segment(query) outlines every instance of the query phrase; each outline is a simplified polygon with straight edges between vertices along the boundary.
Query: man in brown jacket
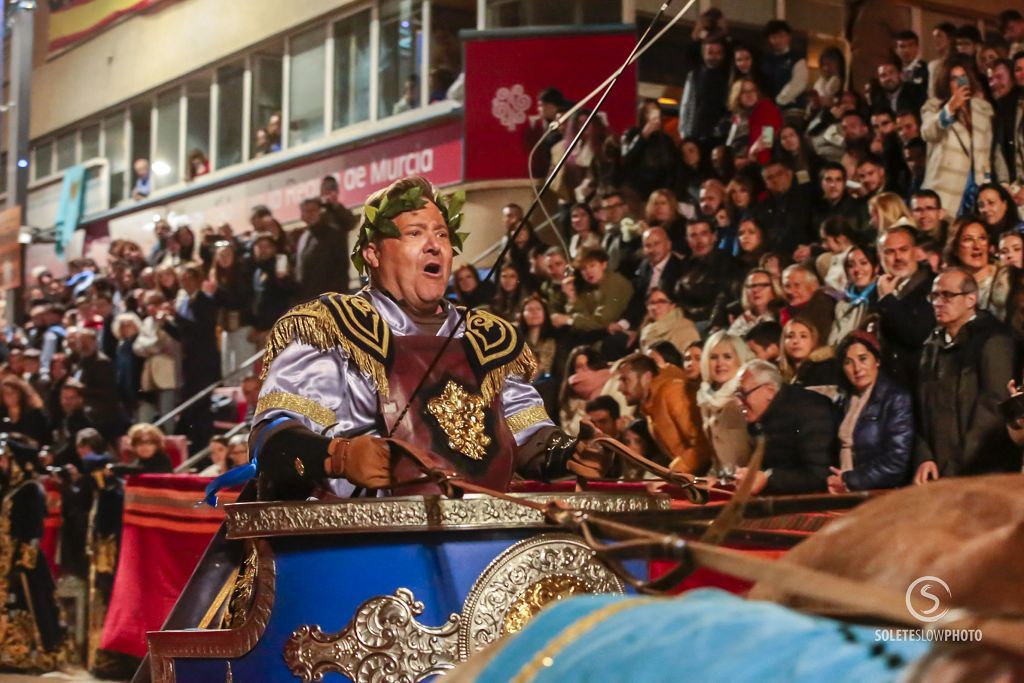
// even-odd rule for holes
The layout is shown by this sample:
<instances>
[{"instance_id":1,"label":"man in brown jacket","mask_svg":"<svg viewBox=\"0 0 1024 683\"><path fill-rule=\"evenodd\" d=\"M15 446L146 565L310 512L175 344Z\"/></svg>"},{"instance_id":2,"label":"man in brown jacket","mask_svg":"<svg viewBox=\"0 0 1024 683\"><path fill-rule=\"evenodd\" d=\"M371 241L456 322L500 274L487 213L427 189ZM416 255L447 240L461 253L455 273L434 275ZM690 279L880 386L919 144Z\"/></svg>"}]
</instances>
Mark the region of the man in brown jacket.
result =
<instances>
[{"instance_id":1,"label":"man in brown jacket","mask_svg":"<svg viewBox=\"0 0 1024 683\"><path fill-rule=\"evenodd\" d=\"M711 448L701 427L701 417L696 401L696 386L689 386L681 369L670 364L660 369L651 358L642 354L633 354L623 359L617 369L621 390L630 405L638 406L641 414L646 418L651 435L674 470L695 474L703 473L710 463Z\"/></svg>"}]
</instances>

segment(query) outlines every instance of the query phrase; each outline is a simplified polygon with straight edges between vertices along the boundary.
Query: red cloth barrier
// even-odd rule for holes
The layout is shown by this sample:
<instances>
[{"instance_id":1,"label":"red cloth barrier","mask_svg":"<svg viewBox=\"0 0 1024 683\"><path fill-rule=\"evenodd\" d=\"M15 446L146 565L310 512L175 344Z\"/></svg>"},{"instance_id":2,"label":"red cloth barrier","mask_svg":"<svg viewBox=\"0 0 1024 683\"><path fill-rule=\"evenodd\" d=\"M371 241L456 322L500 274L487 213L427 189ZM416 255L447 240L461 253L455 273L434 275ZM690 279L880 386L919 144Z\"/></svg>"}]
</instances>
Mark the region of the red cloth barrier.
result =
<instances>
[{"instance_id":1,"label":"red cloth barrier","mask_svg":"<svg viewBox=\"0 0 1024 683\"><path fill-rule=\"evenodd\" d=\"M194 507L211 478L185 475L141 475L128 478L126 482L124 516L121 547L113 590L100 645L104 649L142 657L146 652L146 631L160 629L224 517L223 508ZM238 491L224 490L218 495L221 503L231 503L238 497Z\"/></svg>"},{"instance_id":2,"label":"red cloth barrier","mask_svg":"<svg viewBox=\"0 0 1024 683\"><path fill-rule=\"evenodd\" d=\"M46 559L52 574L55 579L61 575L57 563L57 551L62 521L62 503L59 482L50 476L41 480L45 490L47 509L47 516L44 522L44 529L40 544L40 549Z\"/></svg>"}]
</instances>

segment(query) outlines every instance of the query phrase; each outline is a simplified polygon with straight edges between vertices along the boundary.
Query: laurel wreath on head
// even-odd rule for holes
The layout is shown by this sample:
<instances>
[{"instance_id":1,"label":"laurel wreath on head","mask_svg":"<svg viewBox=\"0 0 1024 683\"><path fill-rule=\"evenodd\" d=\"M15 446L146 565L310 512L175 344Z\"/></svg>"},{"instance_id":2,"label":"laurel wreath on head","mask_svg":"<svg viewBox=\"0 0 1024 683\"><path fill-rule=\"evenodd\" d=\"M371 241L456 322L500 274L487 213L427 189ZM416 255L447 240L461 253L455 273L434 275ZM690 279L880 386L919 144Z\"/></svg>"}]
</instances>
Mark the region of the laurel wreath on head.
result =
<instances>
[{"instance_id":1,"label":"laurel wreath on head","mask_svg":"<svg viewBox=\"0 0 1024 683\"><path fill-rule=\"evenodd\" d=\"M400 239L401 231L394 222L394 218L403 213L422 209L429 201L423 197L423 187L413 186L397 197L389 198L385 195L378 206L367 205L363 207L364 218L352 255L352 262L360 273L365 273L366 265L361 251L377 236ZM455 255L460 253L468 233L459 231L463 217L462 210L465 203L465 191L461 190L447 195L437 195L435 203L442 215L449 230L449 236Z\"/></svg>"}]
</instances>

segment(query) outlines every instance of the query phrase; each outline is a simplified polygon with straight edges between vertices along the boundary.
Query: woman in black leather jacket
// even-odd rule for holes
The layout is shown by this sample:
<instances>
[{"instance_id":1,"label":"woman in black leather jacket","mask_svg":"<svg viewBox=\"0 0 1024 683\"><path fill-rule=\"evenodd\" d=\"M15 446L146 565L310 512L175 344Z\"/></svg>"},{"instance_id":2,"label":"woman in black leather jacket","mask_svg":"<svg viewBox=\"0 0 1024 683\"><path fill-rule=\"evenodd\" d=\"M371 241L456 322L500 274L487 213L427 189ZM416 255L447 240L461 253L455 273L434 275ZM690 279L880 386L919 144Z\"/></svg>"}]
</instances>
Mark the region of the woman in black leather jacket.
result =
<instances>
[{"instance_id":1,"label":"woman in black leather jacket","mask_svg":"<svg viewBox=\"0 0 1024 683\"><path fill-rule=\"evenodd\" d=\"M899 487L909 482L911 453L914 441L913 401L910 393L880 372L881 350L875 338L868 333L856 331L846 336L836 351L843 368L840 405L844 416L839 428L840 468L832 468L833 475L828 480L829 491L833 493L861 490Z\"/></svg>"}]
</instances>

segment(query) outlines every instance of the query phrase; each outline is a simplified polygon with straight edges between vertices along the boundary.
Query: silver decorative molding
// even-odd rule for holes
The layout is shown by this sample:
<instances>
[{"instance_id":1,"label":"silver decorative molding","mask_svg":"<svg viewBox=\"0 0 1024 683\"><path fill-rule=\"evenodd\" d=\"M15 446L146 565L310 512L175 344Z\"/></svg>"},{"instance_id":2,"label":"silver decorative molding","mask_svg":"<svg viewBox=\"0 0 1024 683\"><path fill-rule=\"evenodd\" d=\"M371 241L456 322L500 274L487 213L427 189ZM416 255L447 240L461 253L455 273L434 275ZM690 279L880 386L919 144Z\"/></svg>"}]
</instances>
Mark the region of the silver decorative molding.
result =
<instances>
[{"instance_id":1,"label":"silver decorative molding","mask_svg":"<svg viewBox=\"0 0 1024 683\"><path fill-rule=\"evenodd\" d=\"M425 609L407 588L398 588L393 596L374 597L360 605L351 621L339 632L327 634L318 626L305 625L296 630L285 644L284 658L292 673L304 681L321 681L327 672L337 672L358 683L368 683L380 681L413 682L451 670L458 662L458 636L460 616L452 614L445 625L438 627L423 626L414 619Z\"/></svg>"},{"instance_id":2,"label":"silver decorative molding","mask_svg":"<svg viewBox=\"0 0 1024 683\"><path fill-rule=\"evenodd\" d=\"M415 621L425 608L407 588L398 588L393 595L373 597L361 604L345 627L334 633L325 633L319 625L303 625L294 631L284 647L283 656L292 674L305 682L320 681L327 672L339 672L357 683L385 681L408 683L443 674L505 634L518 631L547 604L574 595L589 593L623 593L623 583L598 561L593 551L577 536L565 533L548 533L515 543L494 559L480 575L463 604L461 614L451 614L444 626L428 627Z\"/></svg>"},{"instance_id":3,"label":"silver decorative molding","mask_svg":"<svg viewBox=\"0 0 1024 683\"><path fill-rule=\"evenodd\" d=\"M542 512L504 500L480 494L470 494L458 500L437 496L416 496L383 498L349 499L325 502L263 502L230 504L225 506L227 537L233 539L304 535L403 532L422 530L452 530L545 527L545 522ZM581 493L519 494L515 496L542 503L559 501L569 508L604 513L668 510L670 505L669 497L638 493Z\"/></svg>"},{"instance_id":4,"label":"silver decorative molding","mask_svg":"<svg viewBox=\"0 0 1024 683\"><path fill-rule=\"evenodd\" d=\"M566 533L548 533L516 543L492 561L476 581L463 605L459 644L460 659L464 660L507 633L519 631L531 617L548 603L577 594L623 594L624 586L620 579L598 560L594 552L580 537Z\"/></svg>"}]
</instances>

